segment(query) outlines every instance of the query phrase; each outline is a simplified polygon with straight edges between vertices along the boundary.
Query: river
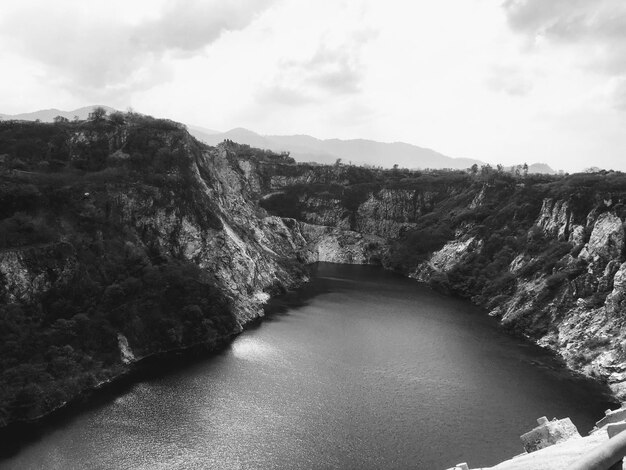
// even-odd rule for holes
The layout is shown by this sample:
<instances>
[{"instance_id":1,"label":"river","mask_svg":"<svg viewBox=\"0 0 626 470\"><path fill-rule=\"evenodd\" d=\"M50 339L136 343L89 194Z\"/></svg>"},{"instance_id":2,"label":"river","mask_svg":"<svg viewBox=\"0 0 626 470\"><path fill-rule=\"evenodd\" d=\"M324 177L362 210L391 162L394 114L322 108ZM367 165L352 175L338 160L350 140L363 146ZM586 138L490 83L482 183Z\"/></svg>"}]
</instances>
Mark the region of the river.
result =
<instances>
[{"instance_id":1,"label":"river","mask_svg":"<svg viewBox=\"0 0 626 470\"><path fill-rule=\"evenodd\" d=\"M2 469L146 469L442 469L464 460L476 467L495 464L522 451L519 435L535 426L537 417L571 417L581 432L587 432L608 406L604 388L568 373L551 354L526 341L509 336L498 328L496 321L465 301L442 296L415 282L374 267L321 264L313 266L313 280L303 288L271 302L266 320L240 335L228 348L216 355L137 382L117 396L61 420L39 438L24 445L17 454L0 462Z\"/></svg>"}]
</instances>

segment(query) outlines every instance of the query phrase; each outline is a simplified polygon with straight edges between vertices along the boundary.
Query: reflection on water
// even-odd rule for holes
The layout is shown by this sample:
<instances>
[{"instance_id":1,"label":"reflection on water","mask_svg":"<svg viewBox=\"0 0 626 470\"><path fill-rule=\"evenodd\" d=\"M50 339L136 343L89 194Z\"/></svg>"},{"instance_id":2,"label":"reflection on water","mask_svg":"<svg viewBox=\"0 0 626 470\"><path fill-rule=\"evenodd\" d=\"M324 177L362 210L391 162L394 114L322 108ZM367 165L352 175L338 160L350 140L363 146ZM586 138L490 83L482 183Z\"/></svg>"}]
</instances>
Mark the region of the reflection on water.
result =
<instances>
[{"instance_id":1,"label":"reflection on water","mask_svg":"<svg viewBox=\"0 0 626 470\"><path fill-rule=\"evenodd\" d=\"M232 346L231 350L235 358L245 360L262 361L266 360L268 356L272 354L272 347L261 339L254 336L243 336L236 341Z\"/></svg>"},{"instance_id":2,"label":"reflection on water","mask_svg":"<svg viewBox=\"0 0 626 470\"><path fill-rule=\"evenodd\" d=\"M550 355L530 344L499 332L494 321L467 303L438 295L412 282L376 268L320 264L312 283L272 303L267 321L241 335L224 353L157 378L138 383L121 396L60 424L40 440L26 446L13 458L0 462L1 469L154 469L397 468L438 469L466 459L475 466L491 464L520 452L519 435L533 427L537 416L570 416L584 433L607 406L600 387L567 374Z\"/></svg>"}]
</instances>

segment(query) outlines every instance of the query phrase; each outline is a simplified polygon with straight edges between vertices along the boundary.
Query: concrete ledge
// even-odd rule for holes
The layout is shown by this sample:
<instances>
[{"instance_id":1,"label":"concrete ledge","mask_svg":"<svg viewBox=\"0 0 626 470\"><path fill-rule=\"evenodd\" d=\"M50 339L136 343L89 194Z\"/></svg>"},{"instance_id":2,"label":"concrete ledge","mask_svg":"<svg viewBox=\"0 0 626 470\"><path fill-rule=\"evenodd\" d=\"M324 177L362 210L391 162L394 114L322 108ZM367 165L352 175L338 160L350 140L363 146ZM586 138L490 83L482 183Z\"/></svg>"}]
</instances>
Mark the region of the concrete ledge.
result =
<instances>
[{"instance_id":1,"label":"concrete ledge","mask_svg":"<svg viewBox=\"0 0 626 470\"><path fill-rule=\"evenodd\" d=\"M597 428L601 428L609 424L618 422L626 420L626 408L623 407L616 410L607 410L605 413L605 417L595 423Z\"/></svg>"},{"instance_id":2,"label":"concrete ledge","mask_svg":"<svg viewBox=\"0 0 626 470\"><path fill-rule=\"evenodd\" d=\"M608 436L605 430L604 430L593 435L579 438L574 438L556 445L545 448L532 453L523 455L501 463L493 467L489 470L546 470L567 469L581 458L586 455L599 445L608 441Z\"/></svg>"},{"instance_id":3,"label":"concrete ledge","mask_svg":"<svg viewBox=\"0 0 626 470\"><path fill-rule=\"evenodd\" d=\"M606 427L609 438L612 438L626 429L626 422L622 422L618 423L614 423L610 424Z\"/></svg>"},{"instance_id":4,"label":"concrete ledge","mask_svg":"<svg viewBox=\"0 0 626 470\"><path fill-rule=\"evenodd\" d=\"M522 441L525 450L529 453L563 442L572 438L581 438L576 427L569 418L550 421L545 417L537 419L539 426L519 437Z\"/></svg>"}]
</instances>

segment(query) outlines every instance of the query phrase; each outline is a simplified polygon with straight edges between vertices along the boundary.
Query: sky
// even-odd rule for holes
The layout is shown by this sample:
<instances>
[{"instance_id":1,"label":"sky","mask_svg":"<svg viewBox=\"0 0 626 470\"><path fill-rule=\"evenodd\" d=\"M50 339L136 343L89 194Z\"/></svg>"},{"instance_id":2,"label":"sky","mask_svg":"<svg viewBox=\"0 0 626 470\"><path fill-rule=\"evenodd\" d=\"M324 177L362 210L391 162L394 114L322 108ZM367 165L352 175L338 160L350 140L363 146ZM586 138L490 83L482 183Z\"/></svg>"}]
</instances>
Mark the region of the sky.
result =
<instances>
[{"instance_id":1,"label":"sky","mask_svg":"<svg viewBox=\"0 0 626 470\"><path fill-rule=\"evenodd\" d=\"M494 164L547 163L557 170L580 171L592 166L626 171L626 4L621 0L103 0L0 0L0 114L14 114L49 108L68 110L99 103L223 131L241 126L262 134L308 134L320 138L364 138L388 142L401 141L437 150L449 156L475 158Z\"/></svg>"}]
</instances>

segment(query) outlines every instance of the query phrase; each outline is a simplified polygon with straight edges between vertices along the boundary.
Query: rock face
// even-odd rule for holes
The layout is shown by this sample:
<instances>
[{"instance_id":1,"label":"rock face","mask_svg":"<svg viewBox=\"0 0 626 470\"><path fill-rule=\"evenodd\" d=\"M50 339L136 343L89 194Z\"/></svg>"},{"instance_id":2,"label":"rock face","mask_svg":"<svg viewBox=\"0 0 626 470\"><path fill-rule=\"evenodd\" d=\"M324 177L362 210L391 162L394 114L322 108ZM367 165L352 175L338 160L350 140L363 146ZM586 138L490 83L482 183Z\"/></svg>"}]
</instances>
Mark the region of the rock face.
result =
<instances>
[{"instance_id":1,"label":"rock face","mask_svg":"<svg viewBox=\"0 0 626 470\"><path fill-rule=\"evenodd\" d=\"M546 235L557 238L560 240L566 240L570 234L573 216L568 203L561 200L554 201L553 199L548 198L544 199L540 214L535 224L541 228Z\"/></svg>"},{"instance_id":2,"label":"rock face","mask_svg":"<svg viewBox=\"0 0 626 470\"><path fill-rule=\"evenodd\" d=\"M73 248L70 244L61 242L42 246L32 246L27 248L7 250L0 253L0 299L5 298L7 302L27 301L33 298L37 293L45 291L52 287L54 283L67 281L73 273L76 266L76 255Z\"/></svg>"},{"instance_id":3,"label":"rock face","mask_svg":"<svg viewBox=\"0 0 626 470\"><path fill-rule=\"evenodd\" d=\"M228 142L213 148L200 145L178 124L139 118L137 123L115 125L106 122L91 124L72 123L63 128L33 124L31 132L58 132L57 140L65 143L59 154L66 159L54 164L70 166L79 176L47 173L49 167L38 161L45 152L33 153L26 174L0 173L0 284L0 323L2 360L0 370L0 427L8 422L37 418L84 391L128 372L142 359L188 348L214 349L264 314L263 306L271 296L308 280L304 264L320 261L379 265L388 245L386 238L350 230L352 221L341 204L328 197L303 198L311 223L272 215L258 205L266 190L285 184L267 173L267 167L284 166L292 170L288 157L254 150ZM324 168L294 178L301 183L327 182L337 177L335 168ZM40 186L31 185L30 178L43 180Z\"/></svg>"},{"instance_id":4,"label":"rock face","mask_svg":"<svg viewBox=\"0 0 626 470\"><path fill-rule=\"evenodd\" d=\"M623 340L626 329L622 314L626 304L624 254L624 232L622 215L613 209L616 198L604 196L599 186L595 194L567 199L546 196L535 209L521 196L516 206L509 205L510 212L486 231L479 222L468 223L462 217L452 224L453 229L442 243L425 256L421 254L414 262L404 261L404 272L415 279L466 297L485 307L507 327L525 335L560 354L571 368L607 381L617 396L626 397L626 344ZM333 229L316 229L327 236L337 230L345 234L344 240L358 240L350 231L382 237L379 246L387 246L381 258L387 267L398 250L410 251L408 244L432 244L432 237L443 232L431 229L423 230L423 220L430 220L430 212L443 205L453 214L487 214L503 206L512 191L529 192L524 183L506 192L489 182L467 188L460 186L447 187L379 188L366 187L367 191L354 191L346 198L350 178L343 173L334 183L345 185L342 193L335 189L333 198L315 191L315 184L300 191L300 199L306 209L295 218L305 221L316 221ZM367 256L337 256L338 251L348 254L333 234L318 245L320 256L307 256L305 260L325 259L334 261L373 260ZM521 217L529 219L522 246L505 240L521 236L509 228ZM492 291L480 293L484 276L495 287ZM290 180L284 177L281 190L288 192ZM332 184L332 178L325 172L324 185ZM412 233L423 234L423 238L404 236ZM511 248L502 249L503 239ZM594 207L590 202L593 198L599 202ZM495 235L488 230L503 233L508 235ZM449 214L439 211L439 218ZM362 243L357 250L363 252Z\"/></svg>"},{"instance_id":5,"label":"rock face","mask_svg":"<svg viewBox=\"0 0 626 470\"><path fill-rule=\"evenodd\" d=\"M386 240L375 235L362 234L358 232L341 230L330 227L316 226L299 222L295 233L300 235L307 243L299 249L299 256L305 263L326 262L349 264L377 264L381 261L386 245Z\"/></svg>"},{"instance_id":6,"label":"rock face","mask_svg":"<svg viewBox=\"0 0 626 470\"><path fill-rule=\"evenodd\" d=\"M224 339L263 314L263 305L271 295L306 281L305 264L319 261L380 264L482 305L507 327L559 353L571 368L607 381L618 396L626 398L626 266L623 221L626 190L605 195L602 181L595 180L576 192L556 177L521 178L484 168L480 173L369 169L344 165L331 166L296 164L290 158L226 141L214 148L200 145L178 124L158 120L145 129L145 120L123 124L68 124L44 129L58 134L27 162L32 170L52 167L36 160L52 149L64 158L51 161L83 172L87 192L45 172L31 172L43 180L63 183L42 196L47 186L31 184L31 173L21 175L4 171L0 212L14 230L23 230L18 212L32 212L31 225L53 226L56 239L44 243L28 232L35 242L3 246L0 250L0 298L4 303L32 305L91 268L99 282L92 283L98 298L79 307L84 310L66 315L63 302L55 305L54 331L45 338L60 338L51 351L68 361L76 351L64 345L81 336L53 336L62 331L80 332L85 323L130 304L117 301L125 295L137 295L157 277L170 289L178 278L216 290L211 301L202 298L155 322L147 308L146 318L129 323L122 314L111 314L112 339L104 346L113 376L143 357L199 343L217 344L217 328ZM117 271L111 275L97 267L107 260L107 250L116 250ZM217 315L212 320L201 316L215 304L232 314L232 319ZM7 168L17 160L12 153L6 153ZM158 335L147 331L151 325L159 325Z\"/></svg>"},{"instance_id":7,"label":"rock face","mask_svg":"<svg viewBox=\"0 0 626 470\"><path fill-rule=\"evenodd\" d=\"M598 217L593 226L593 229L589 241L581 252L579 256L584 259L598 261L599 259L608 260L619 258L622 254L624 246L624 231L622 219L611 213L604 213Z\"/></svg>"},{"instance_id":8,"label":"rock face","mask_svg":"<svg viewBox=\"0 0 626 470\"><path fill-rule=\"evenodd\" d=\"M429 203L429 194L424 195L415 190L393 190L385 189L370 195L368 199L358 206L356 228L360 232L376 234L386 238L396 238L405 230L415 227L414 221L423 213L424 207Z\"/></svg>"},{"instance_id":9,"label":"rock face","mask_svg":"<svg viewBox=\"0 0 626 470\"><path fill-rule=\"evenodd\" d=\"M478 240L474 237L469 237L448 242L443 248L433 253L428 261L417 266L416 271L409 276L426 283L435 273L445 273L450 271L463 261L469 255L480 252L483 244L482 240Z\"/></svg>"}]
</instances>

